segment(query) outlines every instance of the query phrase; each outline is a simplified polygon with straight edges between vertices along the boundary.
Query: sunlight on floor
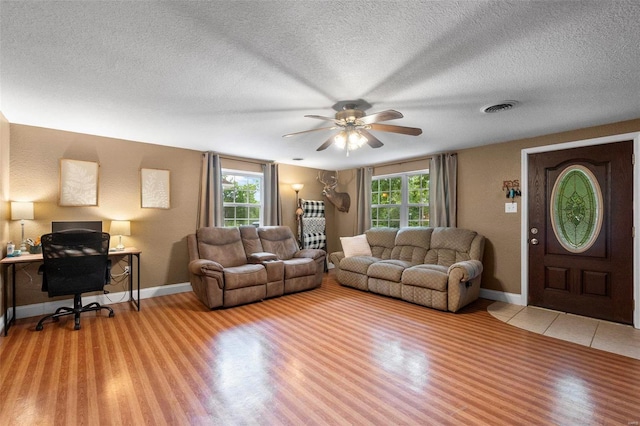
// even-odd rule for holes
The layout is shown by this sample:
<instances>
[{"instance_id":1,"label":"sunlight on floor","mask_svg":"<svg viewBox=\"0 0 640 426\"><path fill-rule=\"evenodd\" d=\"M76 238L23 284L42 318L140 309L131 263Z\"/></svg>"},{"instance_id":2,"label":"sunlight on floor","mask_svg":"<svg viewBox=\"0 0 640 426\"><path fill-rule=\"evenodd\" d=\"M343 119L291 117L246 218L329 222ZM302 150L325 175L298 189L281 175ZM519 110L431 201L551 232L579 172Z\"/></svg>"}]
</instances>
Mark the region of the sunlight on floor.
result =
<instances>
[{"instance_id":1,"label":"sunlight on floor","mask_svg":"<svg viewBox=\"0 0 640 426\"><path fill-rule=\"evenodd\" d=\"M487 311L496 318L513 326L548 336L633 358L640 359L640 331L630 326L530 306L526 307L502 302L495 302L487 307Z\"/></svg>"}]
</instances>

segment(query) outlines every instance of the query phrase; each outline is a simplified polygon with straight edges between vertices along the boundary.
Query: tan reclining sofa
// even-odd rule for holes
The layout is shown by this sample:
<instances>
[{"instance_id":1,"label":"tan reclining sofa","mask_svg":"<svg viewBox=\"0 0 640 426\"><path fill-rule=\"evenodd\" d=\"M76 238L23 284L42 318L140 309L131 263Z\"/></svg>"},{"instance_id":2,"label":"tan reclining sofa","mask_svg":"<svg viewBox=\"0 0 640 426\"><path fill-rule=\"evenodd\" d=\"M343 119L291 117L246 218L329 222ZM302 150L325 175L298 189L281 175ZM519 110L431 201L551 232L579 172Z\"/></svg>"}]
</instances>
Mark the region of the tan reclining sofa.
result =
<instances>
[{"instance_id":1,"label":"tan reclining sofa","mask_svg":"<svg viewBox=\"0 0 640 426\"><path fill-rule=\"evenodd\" d=\"M374 228L364 232L372 255L360 255L345 257L344 251L331 253L329 260L335 265L337 281L343 285L389 296L436 309L455 312L479 297L481 275L483 270L482 259L485 241L484 237L471 230L444 227L434 228L407 227L399 229L389 228Z\"/></svg>"},{"instance_id":2,"label":"tan reclining sofa","mask_svg":"<svg viewBox=\"0 0 640 426\"><path fill-rule=\"evenodd\" d=\"M188 266L192 288L199 299L209 308L230 307L318 287L322 281L325 266L326 252L318 249L308 249L300 250L291 230L286 226L262 227L243 226L234 228L211 227L201 228L187 237L190 261Z\"/></svg>"}]
</instances>

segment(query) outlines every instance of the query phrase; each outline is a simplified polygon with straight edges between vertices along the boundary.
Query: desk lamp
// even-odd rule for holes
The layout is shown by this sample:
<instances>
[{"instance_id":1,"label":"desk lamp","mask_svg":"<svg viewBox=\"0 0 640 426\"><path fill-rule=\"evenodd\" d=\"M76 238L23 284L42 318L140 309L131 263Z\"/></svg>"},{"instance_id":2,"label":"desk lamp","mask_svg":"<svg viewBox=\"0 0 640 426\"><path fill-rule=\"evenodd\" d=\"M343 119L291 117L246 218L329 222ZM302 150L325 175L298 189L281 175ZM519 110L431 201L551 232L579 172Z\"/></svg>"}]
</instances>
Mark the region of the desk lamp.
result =
<instances>
[{"instance_id":1,"label":"desk lamp","mask_svg":"<svg viewBox=\"0 0 640 426\"><path fill-rule=\"evenodd\" d=\"M25 219L32 220L34 219L34 202L11 202L11 216L12 220L21 220L21 227L22 229L20 251L27 251L26 242L24 232Z\"/></svg>"},{"instance_id":2,"label":"desk lamp","mask_svg":"<svg viewBox=\"0 0 640 426\"><path fill-rule=\"evenodd\" d=\"M112 235L118 235L119 239L119 242L115 249L118 251L122 251L125 247L122 242L122 236L131 236L130 227L130 221L126 220L111 220L110 233Z\"/></svg>"}]
</instances>

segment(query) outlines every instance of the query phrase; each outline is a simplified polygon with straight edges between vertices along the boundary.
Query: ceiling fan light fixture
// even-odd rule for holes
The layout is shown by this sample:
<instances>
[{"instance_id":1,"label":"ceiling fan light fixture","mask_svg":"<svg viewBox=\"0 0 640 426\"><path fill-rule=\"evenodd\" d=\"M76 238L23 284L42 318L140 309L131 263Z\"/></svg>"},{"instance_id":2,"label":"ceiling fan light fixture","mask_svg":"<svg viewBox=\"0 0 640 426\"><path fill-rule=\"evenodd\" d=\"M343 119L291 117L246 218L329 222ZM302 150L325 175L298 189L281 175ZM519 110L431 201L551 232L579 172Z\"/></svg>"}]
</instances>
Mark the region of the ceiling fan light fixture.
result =
<instances>
[{"instance_id":1,"label":"ceiling fan light fixture","mask_svg":"<svg viewBox=\"0 0 640 426\"><path fill-rule=\"evenodd\" d=\"M339 132L339 133L335 135L334 140L335 145L341 149L345 149L347 141L347 134L344 130Z\"/></svg>"},{"instance_id":2,"label":"ceiling fan light fixture","mask_svg":"<svg viewBox=\"0 0 640 426\"><path fill-rule=\"evenodd\" d=\"M347 156L349 152L360 148L365 145L369 140L356 129L348 129L339 132L334 138L334 143L338 148L347 150Z\"/></svg>"}]
</instances>

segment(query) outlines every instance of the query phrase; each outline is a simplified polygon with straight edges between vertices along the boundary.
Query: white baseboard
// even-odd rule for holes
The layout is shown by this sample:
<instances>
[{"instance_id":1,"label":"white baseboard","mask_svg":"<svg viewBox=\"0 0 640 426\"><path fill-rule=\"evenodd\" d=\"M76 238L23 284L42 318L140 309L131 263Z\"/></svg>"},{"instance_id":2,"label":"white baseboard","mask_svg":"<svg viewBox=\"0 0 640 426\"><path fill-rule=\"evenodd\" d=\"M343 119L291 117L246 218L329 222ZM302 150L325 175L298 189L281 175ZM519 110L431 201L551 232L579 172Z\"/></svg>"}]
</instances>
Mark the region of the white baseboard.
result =
<instances>
[{"instance_id":1,"label":"white baseboard","mask_svg":"<svg viewBox=\"0 0 640 426\"><path fill-rule=\"evenodd\" d=\"M57 308L65 306L73 307L73 299L64 299L16 307L16 319L38 316L43 316L49 313L53 313ZM190 283L180 283L174 284L140 289L140 300L161 296L191 291L192 288ZM121 291L112 293L89 296L83 296L82 301L84 305L95 302L106 305L125 302L129 302L129 291ZM4 333L4 314L0 318L0 333ZM10 318L12 315L12 308L8 307L8 314ZM134 297L137 297L137 292L134 288Z\"/></svg>"},{"instance_id":2,"label":"white baseboard","mask_svg":"<svg viewBox=\"0 0 640 426\"><path fill-rule=\"evenodd\" d=\"M516 294L481 288L480 291L480 297L491 300L500 301L511 304L519 305L523 306L526 305L522 302L522 298L521 294Z\"/></svg>"},{"instance_id":3,"label":"white baseboard","mask_svg":"<svg viewBox=\"0 0 640 426\"><path fill-rule=\"evenodd\" d=\"M16 307L16 319L45 315L53 312L61 306L73 306L73 299L66 299L21 306ZM192 288L189 282L140 289L140 300L145 299L191 291ZM518 305L523 305L521 294L516 294L487 289L480 289L480 297L487 299ZM95 302L102 304L110 304L128 302L128 291L96 295L83 297L83 304ZM0 318L0 333L4 333L4 314ZM11 316L11 306L8 309L9 316ZM135 289L133 295L137 297Z\"/></svg>"}]
</instances>

